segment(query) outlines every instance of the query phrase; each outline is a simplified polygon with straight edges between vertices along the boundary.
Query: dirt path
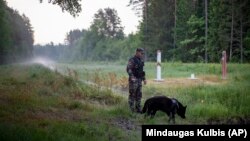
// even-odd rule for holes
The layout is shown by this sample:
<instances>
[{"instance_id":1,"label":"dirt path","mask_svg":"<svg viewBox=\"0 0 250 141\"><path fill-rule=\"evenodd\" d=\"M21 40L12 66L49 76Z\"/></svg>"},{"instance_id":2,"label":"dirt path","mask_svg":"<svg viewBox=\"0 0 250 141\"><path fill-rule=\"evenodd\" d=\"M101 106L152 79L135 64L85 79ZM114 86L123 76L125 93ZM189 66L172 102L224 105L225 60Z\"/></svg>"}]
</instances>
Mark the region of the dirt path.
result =
<instances>
[{"instance_id":1,"label":"dirt path","mask_svg":"<svg viewBox=\"0 0 250 141\"><path fill-rule=\"evenodd\" d=\"M206 75L208 76L200 76L195 79L185 78L165 78L164 81L160 82L158 82L154 80L148 80L148 84L153 86L162 87L174 87L172 88L179 87L190 87L202 85L222 85L227 83L228 82L227 80L223 80L219 77L214 75L209 75L211 76Z\"/></svg>"}]
</instances>

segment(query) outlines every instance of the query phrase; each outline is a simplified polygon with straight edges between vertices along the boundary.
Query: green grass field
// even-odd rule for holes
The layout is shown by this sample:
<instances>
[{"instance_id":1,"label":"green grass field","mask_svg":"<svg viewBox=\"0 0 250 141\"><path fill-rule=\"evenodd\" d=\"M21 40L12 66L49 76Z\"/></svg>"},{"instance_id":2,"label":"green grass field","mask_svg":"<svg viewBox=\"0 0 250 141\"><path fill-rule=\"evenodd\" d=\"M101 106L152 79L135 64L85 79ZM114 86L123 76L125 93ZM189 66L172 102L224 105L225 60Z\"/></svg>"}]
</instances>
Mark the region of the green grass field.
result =
<instances>
[{"instance_id":1,"label":"green grass field","mask_svg":"<svg viewBox=\"0 0 250 141\"><path fill-rule=\"evenodd\" d=\"M168 118L163 112L158 112L154 119L145 118L141 115L131 113L128 108L127 99L128 94L127 89L127 84L126 63L86 62L88 63L68 64L53 64L54 70L51 70L41 65L0 65L0 140L5 141L54 140L94 140L135 141L141 140L141 124L168 124ZM142 105L147 98L156 95L164 95L177 98L187 107L186 119L182 119L177 116L176 121L177 124L250 124L250 64L228 64L228 76L226 80L221 79L221 68L220 64L199 64L165 63L162 64L162 76L165 81L161 83L154 81L156 64L154 63L146 63L145 68L148 84L143 87L143 96ZM194 80L188 79L193 72L198 79Z\"/></svg>"}]
</instances>

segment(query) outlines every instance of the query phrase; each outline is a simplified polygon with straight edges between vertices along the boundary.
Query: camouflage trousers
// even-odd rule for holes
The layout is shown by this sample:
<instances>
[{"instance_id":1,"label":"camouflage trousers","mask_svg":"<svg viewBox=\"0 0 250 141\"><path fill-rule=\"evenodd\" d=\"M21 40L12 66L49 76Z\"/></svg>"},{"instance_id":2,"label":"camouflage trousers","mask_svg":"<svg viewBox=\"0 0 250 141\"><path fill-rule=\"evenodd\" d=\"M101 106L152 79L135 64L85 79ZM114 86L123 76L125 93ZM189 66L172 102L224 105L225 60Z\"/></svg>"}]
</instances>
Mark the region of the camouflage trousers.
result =
<instances>
[{"instance_id":1,"label":"camouflage trousers","mask_svg":"<svg viewBox=\"0 0 250 141\"><path fill-rule=\"evenodd\" d=\"M129 106L132 112L140 112L141 110L141 105L142 91L141 93L142 87L142 80L140 79L136 79L136 81L130 81L129 79L129 95L128 100Z\"/></svg>"}]
</instances>

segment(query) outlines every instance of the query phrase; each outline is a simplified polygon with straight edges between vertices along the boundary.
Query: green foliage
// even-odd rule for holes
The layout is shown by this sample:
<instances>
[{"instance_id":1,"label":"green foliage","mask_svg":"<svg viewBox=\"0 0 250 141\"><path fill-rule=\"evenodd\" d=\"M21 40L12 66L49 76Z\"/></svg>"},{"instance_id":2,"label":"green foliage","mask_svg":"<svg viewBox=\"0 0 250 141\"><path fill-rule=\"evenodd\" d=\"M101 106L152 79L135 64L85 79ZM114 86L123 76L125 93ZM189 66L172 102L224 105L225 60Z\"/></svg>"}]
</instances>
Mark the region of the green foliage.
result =
<instances>
[{"instance_id":1,"label":"green foliage","mask_svg":"<svg viewBox=\"0 0 250 141\"><path fill-rule=\"evenodd\" d=\"M176 25L176 33L177 47L179 46L181 45L179 45L181 41L185 40L188 36L188 29L189 27L187 23L190 18L193 13L194 15L194 11L195 11L192 7L193 4L190 4L190 2L186 0L178 0L177 3L177 20L178 18Z\"/></svg>"},{"instance_id":2,"label":"green foliage","mask_svg":"<svg viewBox=\"0 0 250 141\"><path fill-rule=\"evenodd\" d=\"M249 14L245 14L249 12L248 6L249 8L250 2L246 0L238 1L233 0L229 1L224 0L220 1L212 0L209 5L209 28L208 47L209 57L212 62L216 62L215 61L219 62L221 57L221 52L226 49L228 56L228 60L232 62L238 62L242 59L246 61L246 60L242 58L247 58L247 56L241 56L241 52L243 52L243 54L247 53L247 46L249 46L240 40L243 40L246 36L247 38L247 34L244 34L249 30L249 26L246 24L249 23ZM241 45L243 45L242 49ZM242 37L243 39L240 38Z\"/></svg>"},{"instance_id":3,"label":"green foliage","mask_svg":"<svg viewBox=\"0 0 250 141\"><path fill-rule=\"evenodd\" d=\"M81 3L80 5L81 0L50 0L47 2L51 3L55 5L55 4L61 7L62 10L65 11L69 12L71 15L75 17L79 15L77 14L80 13L82 9L81 8ZM41 2L43 2L43 0L38 0Z\"/></svg>"},{"instance_id":4,"label":"green foliage","mask_svg":"<svg viewBox=\"0 0 250 141\"><path fill-rule=\"evenodd\" d=\"M213 62L217 61L216 62L220 61L222 51L227 49L228 47L230 34L229 33L230 28L228 23L230 19L228 18L231 18L226 15L227 6L225 3L225 1L220 1L212 0L209 6L211 7L209 10L209 18L208 16L209 21L208 38L209 38L208 43L208 52L209 59Z\"/></svg>"},{"instance_id":5,"label":"green foliage","mask_svg":"<svg viewBox=\"0 0 250 141\"><path fill-rule=\"evenodd\" d=\"M73 47L75 43L79 40L80 40L81 37L84 36L84 35L86 31L86 30L79 31L81 30L77 29L75 30L71 30L68 34L67 32L66 39L65 40L69 47Z\"/></svg>"},{"instance_id":6,"label":"green foliage","mask_svg":"<svg viewBox=\"0 0 250 141\"><path fill-rule=\"evenodd\" d=\"M248 62L250 61L250 30L248 30L248 31L245 38L244 39L244 43L243 41L244 45L243 45L245 48L244 55L246 60L243 61Z\"/></svg>"},{"instance_id":7,"label":"green foliage","mask_svg":"<svg viewBox=\"0 0 250 141\"><path fill-rule=\"evenodd\" d=\"M6 8L7 10L6 2L4 0L0 0L0 36L1 34L0 41L0 64L6 63L7 61L7 54L9 53L9 49L11 44L11 36L10 32L9 21L7 19L7 12Z\"/></svg>"},{"instance_id":8,"label":"green foliage","mask_svg":"<svg viewBox=\"0 0 250 141\"><path fill-rule=\"evenodd\" d=\"M174 17L173 13L174 9L174 2L173 0L169 1L161 0L157 0L159 1L147 1L147 9L144 7L143 17L143 21L140 26L140 30L141 40L142 45L146 50L146 56L148 60L155 60L156 55L156 51L159 49L163 51L165 55L161 57L163 57L163 59L169 59L174 55L169 51L173 49L173 38L172 34L173 34L174 21Z\"/></svg>"},{"instance_id":9,"label":"green foliage","mask_svg":"<svg viewBox=\"0 0 250 141\"><path fill-rule=\"evenodd\" d=\"M182 59L180 60L186 60L182 62L201 62L204 54L204 37L205 39L203 32L204 34L204 19L203 17L199 18L194 15L191 15L191 16L187 22L187 27L188 25L187 32L187 36L185 40L181 41L180 40L180 45L182 52L183 50Z\"/></svg>"},{"instance_id":10,"label":"green foliage","mask_svg":"<svg viewBox=\"0 0 250 141\"><path fill-rule=\"evenodd\" d=\"M130 0L129 5L136 9L136 13L140 13L137 9L142 9L143 20L140 26L140 32L142 44L148 49L147 57L151 60L155 58L155 53L157 49L163 50L164 54L163 59L172 60L177 60L185 62L189 61L192 62L201 62L205 56L205 33L204 29L205 25L204 21L205 17L205 12L204 1L195 1L177 0L179 1L172 0L166 1L162 0L156 1L152 1ZM210 0L208 3L208 34L207 41L208 61L213 62L219 62L221 57L221 53L224 49L228 52L230 61L237 60L248 60L248 44L242 43L241 39L247 37L246 33L249 29L249 7L250 2L246 0L243 0L239 2L234 0L229 1L225 0L218 1L216 0ZM175 40L176 47L173 45ZM243 52L243 57L240 53ZM232 47L229 46L231 42ZM173 30L176 34L172 33Z\"/></svg>"},{"instance_id":11,"label":"green foliage","mask_svg":"<svg viewBox=\"0 0 250 141\"><path fill-rule=\"evenodd\" d=\"M5 1L1 0L0 5L0 32L1 36L0 41L0 64L7 63L9 63L19 61L26 59L27 59L32 56L33 44L33 32L29 19L25 15L21 15L16 11L10 8L6 5Z\"/></svg>"},{"instance_id":12,"label":"green foliage","mask_svg":"<svg viewBox=\"0 0 250 141\"><path fill-rule=\"evenodd\" d=\"M105 37L112 38L122 39L124 37L123 28L121 25L121 23L120 18L119 18L116 10L115 9L107 8L103 9L105 10L99 9L98 12L94 15L94 19L92 25L90 26L90 30L103 38Z\"/></svg>"},{"instance_id":13,"label":"green foliage","mask_svg":"<svg viewBox=\"0 0 250 141\"><path fill-rule=\"evenodd\" d=\"M120 19L117 14L116 10L108 8L103 10L101 9L96 13L92 24L89 30L84 30L84 34L77 38L77 40L70 39L69 34L67 38L70 47L65 46L59 49L62 50L52 49L48 49L51 54L55 54L53 59L62 60L67 62L92 60L99 61L111 61L116 60L127 61L128 58L134 54L134 50L138 47L143 47L146 51L146 60L148 61L155 60L156 54L156 50L161 49L163 53L162 58L165 60L171 60L185 62L203 62L205 55L205 12L204 1L199 1L173 0L167 1L163 0L155 1L130 0L129 5L133 7L142 19L139 27L139 32L124 37L123 32L123 28L120 24ZM208 33L206 50L207 50L209 62L220 62L221 54L222 50L226 50L229 57L229 61L244 62L249 62L249 49L248 34L249 28L248 24L250 19L249 14L249 1L243 0L238 3L235 0L229 1L224 0L220 1L212 0L208 2Z\"/></svg>"},{"instance_id":14,"label":"green foliage","mask_svg":"<svg viewBox=\"0 0 250 141\"><path fill-rule=\"evenodd\" d=\"M43 46L37 44L34 48L34 55L37 56L41 56L49 58L53 60L68 62L77 61L84 61L88 60L101 61L119 61L117 60L127 61L130 57L134 55L136 48L138 48L139 47L141 43L139 39L139 35L137 34L131 34L123 39L106 38L100 39L102 38L97 38L94 33L90 31L86 31L84 35L70 46L66 46L61 44L57 45L52 44L54 43L47 44Z\"/></svg>"},{"instance_id":15,"label":"green foliage","mask_svg":"<svg viewBox=\"0 0 250 141\"><path fill-rule=\"evenodd\" d=\"M101 9L95 14L93 22L90 28L83 33L80 37L75 38L72 30L72 40L70 32L66 38L68 40L69 46L62 47L61 50L53 49L48 49L50 53L58 57L50 58L69 62L90 60L99 61L116 61L118 60L125 61L134 54L134 50L139 47L143 47L146 51L145 55L147 61L154 61L156 57L156 52L158 49L162 50L162 56L163 60L169 60L185 62L203 62L205 57L205 51L207 50L208 62L220 62L222 50L226 50L229 57L229 61L239 62L240 59L243 62L249 62L249 49L248 34L249 28L248 24L250 19L249 14L249 1L245 0L238 2L234 0L230 1L223 0L219 1L214 0L208 1L208 32L206 50L205 47L205 6L204 1L168 0L170 1L162 0L155 1L149 0L145 1L141 0L130 0L129 5L135 10L138 15L142 17L138 32L124 37L123 28L121 25L120 19L117 14L116 10L108 8L103 10ZM47 50L45 48L41 50Z\"/></svg>"}]
</instances>

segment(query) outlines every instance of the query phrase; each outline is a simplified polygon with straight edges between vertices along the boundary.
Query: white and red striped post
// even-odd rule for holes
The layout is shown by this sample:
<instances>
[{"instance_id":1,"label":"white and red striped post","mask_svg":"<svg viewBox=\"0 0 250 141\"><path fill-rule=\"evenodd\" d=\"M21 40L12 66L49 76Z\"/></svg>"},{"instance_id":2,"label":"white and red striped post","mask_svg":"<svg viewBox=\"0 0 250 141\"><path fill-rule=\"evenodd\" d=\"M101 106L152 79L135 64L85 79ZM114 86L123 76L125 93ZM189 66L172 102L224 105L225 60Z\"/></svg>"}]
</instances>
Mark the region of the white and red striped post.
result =
<instances>
[{"instance_id":1,"label":"white and red striped post","mask_svg":"<svg viewBox=\"0 0 250 141\"><path fill-rule=\"evenodd\" d=\"M222 53L222 57L221 61L222 65L222 79L226 79L227 75L227 58L226 51L223 51Z\"/></svg>"}]
</instances>

